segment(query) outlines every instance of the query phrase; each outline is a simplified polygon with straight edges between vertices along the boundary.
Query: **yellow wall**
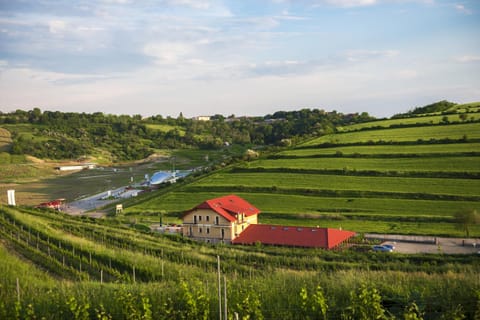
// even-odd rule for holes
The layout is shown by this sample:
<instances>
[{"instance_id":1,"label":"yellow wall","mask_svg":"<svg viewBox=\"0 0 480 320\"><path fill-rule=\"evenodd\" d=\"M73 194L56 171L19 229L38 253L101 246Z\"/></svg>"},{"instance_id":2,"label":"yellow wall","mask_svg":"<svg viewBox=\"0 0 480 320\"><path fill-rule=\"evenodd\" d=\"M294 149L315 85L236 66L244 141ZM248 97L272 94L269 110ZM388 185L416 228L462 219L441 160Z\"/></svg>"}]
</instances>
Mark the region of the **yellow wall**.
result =
<instances>
[{"instance_id":1,"label":"yellow wall","mask_svg":"<svg viewBox=\"0 0 480 320\"><path fill-rule=\"evenodd\" d=\"M229 221L214 211L209 209L197 209L183 216L183 223L182 227L183 235L189 237L200 240L211 242L217 242L222 240L228 243L232 241L237 236L250 224L257 224L257 215L247 217L239 215L238 221L232 222ZM222 238L222 228L225 235ZM216 224L216 217L218 217L218 224Z\"/></svg>"}]
</instances>

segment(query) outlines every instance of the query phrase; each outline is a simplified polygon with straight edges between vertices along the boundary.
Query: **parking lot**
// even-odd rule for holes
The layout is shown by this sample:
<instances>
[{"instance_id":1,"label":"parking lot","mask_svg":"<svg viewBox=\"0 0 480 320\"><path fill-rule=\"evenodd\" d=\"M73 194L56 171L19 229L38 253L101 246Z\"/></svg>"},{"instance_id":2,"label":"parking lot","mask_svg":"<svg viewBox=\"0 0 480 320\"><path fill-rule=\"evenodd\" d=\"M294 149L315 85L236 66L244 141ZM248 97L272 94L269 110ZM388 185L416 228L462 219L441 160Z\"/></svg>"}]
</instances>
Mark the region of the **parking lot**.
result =
<instances>
[{"instance_id":1,"label":"parking lot","mask_svg":"<svg viewBox=\"0 0 480 320\"><path fill-rule=\"evenodd\" d=\"M436 238L436 244L432 243L407 242L401 241L385 241L381 244L393 244L395 248L394 252L407 253L434 253L457 254L469 254L478 253L480 250L480 239L449 238Z\"/></svg>"}]
</instances>

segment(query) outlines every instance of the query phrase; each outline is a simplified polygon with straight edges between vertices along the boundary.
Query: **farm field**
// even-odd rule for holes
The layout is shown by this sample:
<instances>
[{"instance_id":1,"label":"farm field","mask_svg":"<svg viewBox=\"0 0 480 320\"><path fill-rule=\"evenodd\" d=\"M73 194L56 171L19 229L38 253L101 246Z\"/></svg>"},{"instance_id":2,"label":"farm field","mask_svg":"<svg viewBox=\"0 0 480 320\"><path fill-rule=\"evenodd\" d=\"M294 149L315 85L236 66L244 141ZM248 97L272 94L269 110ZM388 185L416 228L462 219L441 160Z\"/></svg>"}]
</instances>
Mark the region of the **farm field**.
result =
<instances>
[{"instance_id":1,"label":"farm field","mask_svg":"<svg viewBox=\"0 0 480 320\"><path fill-rule=\"evenodd\" d=\"M455 136L471 135L472 126L479 124L466 123L442 126L362 131L331 135L332 141L337 141L336 137L349 136L349 143L354 144L362 141L370 134L383 132L383 138L394 139L390 145L375 145L314 147L318 144L310 141L303 145L255 160L227 168L143 202L139 201L126 209L126 215L138 217L154 215L161 210L171 219L178 222L180 214L207 199L233 193L245 198L263 212L258 219L260 223L351 228L358 232L390 232L427 235L462 236L465 232L454 222L454 214L461 210L479 210L480 184L479 176L480 170L480 143L472 142L433 144L423 143L415 145L416 138L409 138L410 144L404 145L395 143L406 139L403 135L407 129L412 135L422 132L425 142L437 136L449 139ZM471 234L480 238L480 227L476 225L471 227Z\"/></svg>"},{"instance_id":2,"label":"farm field","mask_svg":"<svg viewBox=\"0 0 480 320\"><path fill-rule=\"evenodd\" d=\"M450 122L462 122L466 120L471 121L475 121L480 120L480 113L476 112L461 114L462 113L454 114L438 115L430 116L420 116L405 118L374 121L366 123L360 124L351 125L347 127L342 127L338 128L338 132L347 132L359 130L363 130L369 128L387 128L393 126L420 125L440 124L444 121L445 117ZM465 116L465 120L461 119Z\"/></svg>"},{"instance_id":3,"label":"farm field","mask_svg":"<svg viewBox=\"0 0 480 320\"><path fill-rule=\"evenodd\" d=\"M269 188L274 187L280 189L293 190L297 189L330 190L345 190L385 192L387 189L389 193L422 193L434 195L480 196L479 192L480 188L480 179L447 179L425 178L381 177L353 176L326 175L318 174L271 173L267 172L263 173L232 173L228 171L214 174L205 179L200 180L189 185L189 187L199 187L203 188L214 187L225 187L226 189L239 186L246 188Z\"/></svg>"},{"instance_id":4,"label":"farm field","mask_svg":"<svg viewBox=\"0 0 480 320\"><path fill-rule=\"evenodd\" d=\"M220 300L224 311L224 302L230 315L238 313L240 318L293 319L318 317L318 310L306 306L316 306L320 297L328 320L348 317L354 310L375 307L377 311L403 318L409 306L415 303L425 315L425 319L434 319L444 315L460 314L469 319L479 314L476 305L480 301L476 293L480 287L478 257L474 255L431 255L386 254L369 251L361 252L346 248L338 251L260 246L217 246L192 242L178 237L139 232L111 220L70 217L59 213L29 209L0 207L0 273L0 314L2 318L97 319L125 319L134 316L140 319L213 319L218 317L219 307L217 279L217 255L219 259L223 293L228 296L227 301ZM365 300L352 297L363 296Z\"/></svg>"},{"instance_id":5,"label":"farm field","mask_svg":"<svg viewBox=\"0 0 480 320\"><path fill-rule=\"evenodd\" d=\"M375 142L381 141L388 142L392 141L397 142L404 142L408 141L412 142L420 140L427 141L433 139L439 140L446 139L454 140L467 139L480 139L480 122L478 123L455 124L445 125L429 126L372 130L359 131L325 135L319 138L311 140L303 145L305 147L318 145L323 143L340 144Z\"/></svg>"},{"instance_id":6,"label":"farm field","mask_svg":"<svg viewBox=\"0 0 480 320\"><path fill-rule=\"evenodd\" d=\"M480 143L456 143L454 144L438 144L404 145L376 145L354 146L343 146L323 148L292 149L279 152L276 156L310 157L318 155L327 156L325 155L336 156L360 156L365 155L369 156L388 155L393 158L396 154L405 154L413 156L424 156L461 154L460 153L466 154L480 151Z\"/></svg>"},{"instance_id":7,"label":"farm field","mask_svg":"<svg viewBox=\"0 0 480 320\"><path fill-rule=\"evenodd\" d=\"M446 156L444 157L418 158L379 158L375 159L351 158L344 158L338 157L313 159L309 158L287 159L263 159L246 164L246 168L252 169L257 168L277 168L292 169L343 170L357 170L362 171L366 170L383 172L381 171L418 172L422 171L433 172L445 171L450 172L480 172L480 157L456 157Z\"/></svg>"}]
</instances>

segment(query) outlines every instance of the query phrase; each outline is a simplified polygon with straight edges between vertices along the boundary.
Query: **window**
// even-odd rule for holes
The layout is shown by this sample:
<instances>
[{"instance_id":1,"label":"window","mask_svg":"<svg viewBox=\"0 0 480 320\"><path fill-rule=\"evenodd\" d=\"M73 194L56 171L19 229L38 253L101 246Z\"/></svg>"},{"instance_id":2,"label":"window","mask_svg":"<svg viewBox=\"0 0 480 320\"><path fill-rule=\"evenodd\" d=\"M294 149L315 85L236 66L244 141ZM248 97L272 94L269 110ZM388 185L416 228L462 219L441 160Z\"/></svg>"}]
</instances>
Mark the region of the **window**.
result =
<instances>
[{"instance_id":1,"label":"window","mask_svg":"<svg viewBox=\"0 0 480 320\"><path fill-rule=\"evenodd\" d=\"M218 225L219 223L219 218L217 215L215 218L215 224Z\"/></svg>"},{"instance_id":2,"label":"window","mask_svg":"<svg viewBox=\"0 0 480 320\"><path fill-rule=\"evenodd\" d=\"M206 221L209 222L210 218L209 220L210 216L206 216Z\"/></svg>"},{"instance_id":3,"label":"window","mask_svg":"<svg viewBox=\"0 0 480 320\"><path fill-rule=\"evenodd\" d=\"M206 228L206 233L209 234L210 232L210 228Z\"/></svg>"},{"instance_id":4,"label":"window","mask_svg":"<svg viewBox=\"0 0 480 320\"><path fill-rule=\"evenodd\" d=\"M202 233L202 228L199 228L199 233Z\"/></svg>"},{"instance_id":5,"label":"window","mask_svg":"<svg viewBox=\"0 0 480 320\"><path fill-rule=\"evenodd\" d=\"M202 221L202 216L199 216L198 219L200 221Z\"/></svg>"},{"instance_id":6,"label":"window","mask_svg":"<svg viewBox=\"0 0 480 320\"><path fill-rule=\"evenodd\" d=\"M221 236L223 240L225 236L225 232L223 228L221 230Z\"/></svg>"},{"instance_id":7,"label":"window","mask_svg":"<svg viewBox=\"0 0 480 320\"><path fill-rule=\"evenodd\" d=\"M193 236L193 229L190 225L189 232L190 236Z\"/></svg>"},{"instance_id":8,"label":"window","mask_svg":"<svg viewBox=\"0 0 480 320\"><path fill-rule=\"evenodd\" d=\"M194 215L194 224L198 223L197 222L197 217L198 216Z\"/></svg>"}]
</instances>

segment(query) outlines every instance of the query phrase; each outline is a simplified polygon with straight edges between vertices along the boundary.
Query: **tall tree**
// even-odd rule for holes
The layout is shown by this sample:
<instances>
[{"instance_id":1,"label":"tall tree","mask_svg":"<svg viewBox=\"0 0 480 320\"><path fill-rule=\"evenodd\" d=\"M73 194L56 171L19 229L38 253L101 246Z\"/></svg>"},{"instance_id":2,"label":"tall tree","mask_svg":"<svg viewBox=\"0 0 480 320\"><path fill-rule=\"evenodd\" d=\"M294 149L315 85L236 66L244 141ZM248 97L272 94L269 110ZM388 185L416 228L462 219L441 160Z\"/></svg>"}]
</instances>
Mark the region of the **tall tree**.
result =
<instances>
[{"instance_id":1,"label":"tall tree","mask_svg":"<svg viewBox=\"0 0 480 320\"><path fill-rule=\"evenodd\" d=\"M466 210L462 210L458 211L454 214L454 218L456 222L461 230L465 231L466 238L470 236L470 229L472 225L479 223L480 219L476 210L472 209L468 209Z\"/></svg>"}]
</instances>

